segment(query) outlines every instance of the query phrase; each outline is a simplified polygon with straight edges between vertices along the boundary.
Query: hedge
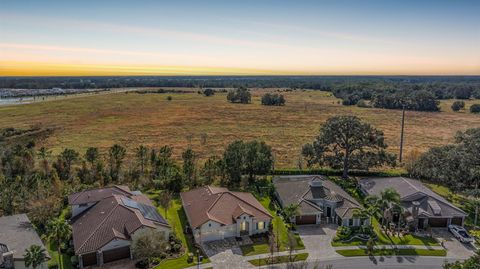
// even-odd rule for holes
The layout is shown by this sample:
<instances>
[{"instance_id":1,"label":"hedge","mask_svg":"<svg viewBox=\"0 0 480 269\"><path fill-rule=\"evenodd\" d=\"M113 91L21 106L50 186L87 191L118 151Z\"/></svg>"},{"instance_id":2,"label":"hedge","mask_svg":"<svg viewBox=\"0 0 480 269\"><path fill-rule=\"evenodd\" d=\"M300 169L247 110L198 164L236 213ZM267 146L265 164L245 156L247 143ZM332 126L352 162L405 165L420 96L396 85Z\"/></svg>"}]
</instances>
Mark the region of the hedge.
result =
<instances>
[{"instance_id":1,"label":"hedge","mask_svg":"<svg viewBox=\"0 0 480 269\"><path fill-rule=\"evenodd\" d=\"M342 170L337 170L326 168L319 169L307 169L303 170L297 169L277 169L273 171L273 175L316 175L337 176L341 176L343 172ZM349 172L349 176L368 177L389 177L408 176L408 172L400 170L380 171L369 171L351 170Z\"/></svg>"}]
</instances>

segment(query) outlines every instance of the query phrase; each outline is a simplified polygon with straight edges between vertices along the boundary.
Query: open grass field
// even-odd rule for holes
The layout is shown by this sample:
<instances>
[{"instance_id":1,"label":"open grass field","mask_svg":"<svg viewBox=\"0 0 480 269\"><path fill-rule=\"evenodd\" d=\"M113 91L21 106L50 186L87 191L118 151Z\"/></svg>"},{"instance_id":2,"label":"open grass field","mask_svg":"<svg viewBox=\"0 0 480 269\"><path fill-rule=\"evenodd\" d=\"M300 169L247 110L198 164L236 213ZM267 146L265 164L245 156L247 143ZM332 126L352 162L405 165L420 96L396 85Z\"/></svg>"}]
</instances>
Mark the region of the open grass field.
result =
<instances>
[{"instance_id":1,"label":"open grass field","mask_svg":"<svg viewBox=\"0 0 480 269\"><path fill-rule=\"evenodd\" d=\"M202 158L214 154L220 154L228 143L236 139L258 139L263 140L273 147L277 161L276 168L296 167L302 145L313 140L320 126L327 118L337 115L356 115L384 131L388 143L392 152L398 152L401 111L341 106L329 92L307 91L284 92L287 102L285 107L260 106L260 96L267 90L253 90L252 104L231 104L226 101L226 93L218 93L209 98L196 93L154 94L121 93L101 94L21 105L7 106L0 107L0 127L27 128L34 125L54 128L53 134L41 143L58 153L62 148L69 147L83 152L89 145L105 149L115 143L119 143L131 149L141 144L156 147L168 144L173 146L176 158L190 145ZM442 112L436 113L407 111L405 134L405 145L406 153L413 149L424 151L430 147L445 144L453 141L452 137L456 131L474 127L480 127L480 116L466 112L454 113L449 108L452 100L442 102ZM173 100L168 101L166 96L172 96ZM467 101L467 108L473 101Z\"/></svg>"}]
</instances>

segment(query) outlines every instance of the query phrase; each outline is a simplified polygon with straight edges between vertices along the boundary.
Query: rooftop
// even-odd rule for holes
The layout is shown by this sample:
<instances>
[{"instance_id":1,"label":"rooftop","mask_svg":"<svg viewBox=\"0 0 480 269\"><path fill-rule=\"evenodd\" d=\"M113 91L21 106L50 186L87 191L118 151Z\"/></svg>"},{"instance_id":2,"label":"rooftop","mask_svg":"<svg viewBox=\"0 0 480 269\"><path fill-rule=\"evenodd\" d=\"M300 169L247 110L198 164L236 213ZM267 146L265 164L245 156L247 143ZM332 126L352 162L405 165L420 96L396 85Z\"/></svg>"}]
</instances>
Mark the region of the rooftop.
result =
<instances>
[{"instance_id":1,"label":"rooftop","mask_svg":"<svg viewBox=\"0 0 480 269\"><path fill-rule=\"evenodd\" d=\"M224 225L229 225L235 223L235 219L242 214L247 214L252 216L259 220L270 220L272 217L268 211L262 206L252 194L243 192L232 192L225 188L207 186L181 193L182 203L190 223L191 227L196 228L210 220L217 222Z\"/></svg>"},{"instance_id":2,"label":"rooftop","mask_svg":"<svg viewBox=\"0 0 480 269\"><path fill-rule=\"evenodd\" d=\"M23 260L23 255L25 254L25 250L32 245L38 245L45 249L44 245L37 233L34 229L31 223L26 214L21 214L17 215L7 216L0 217L0 245L2 245L0 252L4 249L4 245L10 251L14 251L14 260Z\"/></svg>"}]
</instances>

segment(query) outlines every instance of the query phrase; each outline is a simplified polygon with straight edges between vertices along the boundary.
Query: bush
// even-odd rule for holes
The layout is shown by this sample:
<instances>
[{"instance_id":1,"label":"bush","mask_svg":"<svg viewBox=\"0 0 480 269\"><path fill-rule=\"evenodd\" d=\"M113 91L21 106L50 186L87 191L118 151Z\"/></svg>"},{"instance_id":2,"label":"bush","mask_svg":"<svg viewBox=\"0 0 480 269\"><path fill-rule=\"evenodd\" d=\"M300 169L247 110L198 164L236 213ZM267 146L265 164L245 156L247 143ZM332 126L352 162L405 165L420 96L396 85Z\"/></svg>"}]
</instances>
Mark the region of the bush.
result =
<instances>
[{"instance_id":1,"label":"bush","mask_svg":"<svg viewBox=\"0 0 480 269\"><path fill-rule=\"evenodd\" d=\"M166 100L169 101L171 101L173 99L172 96L167 96Z\"/></svg>"},{"instance_id":2,"label":"bush","mask_svg":"<svg viewBox=\"0 0 480 269\"><path fill-rule=\"evenodd\" d=\"M135 267L141 269L146 269L148 266L148 261L146 260L141 260L135 263Z\"/></svg>"},{"instance_id":3,"label":"bush","mask_svg":"<svg viewBox=\"0 0 480 269\"><path fill-rule=\"evenodd\" d=\"M285 104L285 100L282 94L273 93L275 94L267 93L263 95L261 101L262 105L277 106L281 106Z\"/></svg>"},{"instance_id":4,"label":"bush","mask_svg":"<svg viewBox=\"0 0 480 269\"><path fill-rule=\"evenodd\" d=\"M470 108L470 112L473 113L480 113L480 104L473 104Z\"/></svg>"},{"instance_id":5,"label":"bush","mask_svg":"<svg viewBox=\"0 0 480 269\"><path fill-rule=\"evenodd\" d=\"M452 105L451 104L451 109L456 112L464 108L465 106L465 102L463 101L454 101Z\"/></svg>"},{"instance_id":6,"label":"bush","mask_svg":"<svg viewBox=\"0 0 480 269\"><path fill-rule=\"evenodd\" d=\"M76 268L79 263L79 261L77 256L71 256L70 258L71 264L74 265L72 266Z\"/></svg>"},{"instance_id":7,"label":"bush","mask_svg":"<svg viewBox=\"0 0 480 269\"><path fill-rule=\"evenodd\" d=\"M208 88L204 90L203 89L203 94L208 97L209 96L213 96L215 93L216 92L212 89Z\"/></svg>"},{"instance_id":8,"label":"bush","mask_svg":"<svg viewBox=\"0 0 480 269\"><path fill-rule=\"evenodd\" d=\"M227 100L232 103L240 103L247 104L251 102L251 94L247 88L241 87L234 90L228 92L227 96Z\"/></svg>"},{"instance_id":9,"label":"bush","mask_svg":"<svg viewBox=\"0 0 480 269\"><path fill-rule=\"evenodd\" d=\"M343 240L349 239L352 234L352 229L346 226L339 226L337 230L336 235L338 239Z\"/></svg>"},{"instance_id":10,"label":"bush","mask_svg":"<svg viewBox=\"0 0 480 269\"><path fill-rule=\"evenodd\" d=\"M194 258L194 257L193 253L188 252L190 253L188 253L187 261L188 263L192 263Z\"/></svg>"}]
</instances>

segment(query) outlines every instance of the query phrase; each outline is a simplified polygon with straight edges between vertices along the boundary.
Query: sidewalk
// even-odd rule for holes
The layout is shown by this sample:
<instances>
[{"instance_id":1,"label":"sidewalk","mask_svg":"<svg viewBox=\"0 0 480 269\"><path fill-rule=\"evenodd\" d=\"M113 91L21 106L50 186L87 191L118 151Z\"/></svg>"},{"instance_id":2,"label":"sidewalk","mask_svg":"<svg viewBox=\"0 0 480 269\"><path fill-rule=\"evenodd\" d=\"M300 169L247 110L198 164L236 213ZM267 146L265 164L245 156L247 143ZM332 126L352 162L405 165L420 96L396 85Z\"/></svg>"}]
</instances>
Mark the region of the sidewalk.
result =
<instances>
[{"instance_id":1,"label":"sidewalk","mask_svg":"<svg viewBox=\"0 0 480 269\"><path fill-rule=\"evenodd\" d=\"M415 245L376 245L375 244L374 249L422 249L437 250L441 250L445 249L444 247L440 246L435 246ZM334 247L335 250L341 250L360 249L367 249L367 246L363 245L359 245L361 246L346 246Z\"/></svg>"},{"instance_id":2,"label":"sidewalk","mask_svg":"<svg viewBox=\"0 0 480 269\"><path fill-rule=\"evenodd\" d=\"M243 258L243 262L247 265L242 265L243 268L247 268L245 267L251 264L247 261L249 261L271 257L272 257L270 253L263 253L265 254L261 254L249 256L243 256L237 255ZM197 265L195 266L189 267L184 269L197 269L197 268L203 269L210 268L214 267L215 263L213 260L213 262L206 264L202 264L198 267ZM281 252L275 252L273 256L274 257L282 256L286 256L290 254L289 251L285 251ZM302 249L304 250L297 250L292 252L292 256L293 255L304 253L307 253L306 249ZM256 267L252 265L251 267L256 269Z\"/></svg>"}]
</instances>

